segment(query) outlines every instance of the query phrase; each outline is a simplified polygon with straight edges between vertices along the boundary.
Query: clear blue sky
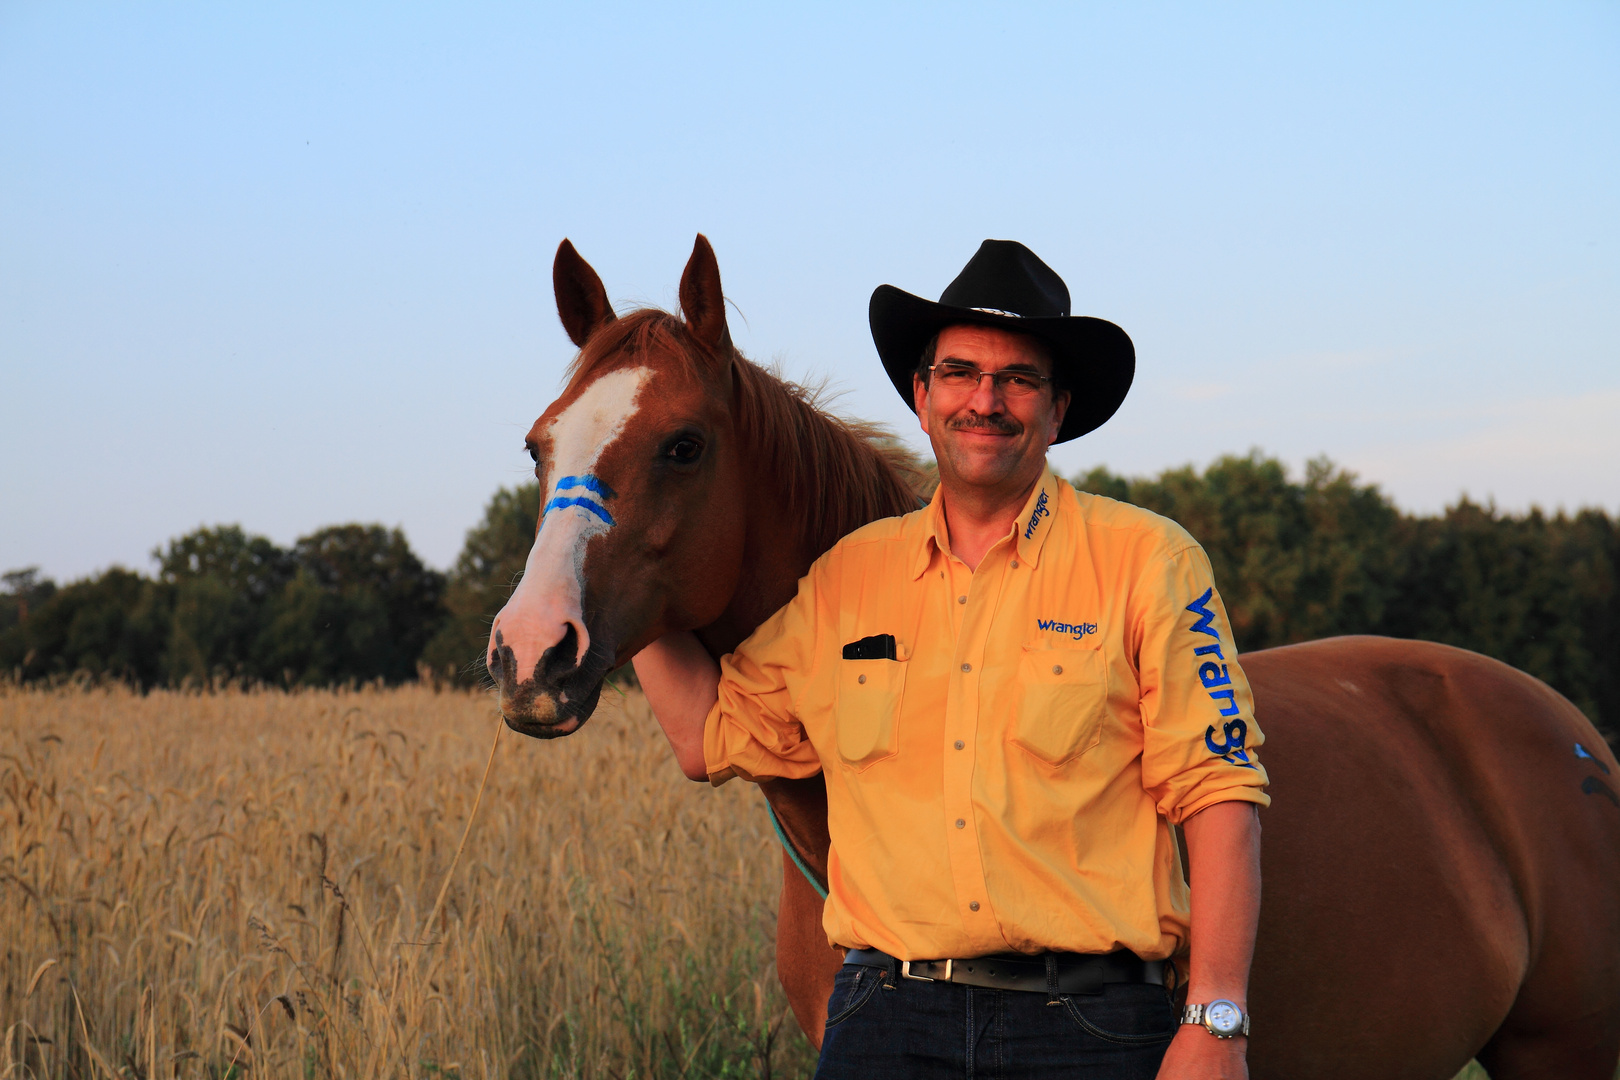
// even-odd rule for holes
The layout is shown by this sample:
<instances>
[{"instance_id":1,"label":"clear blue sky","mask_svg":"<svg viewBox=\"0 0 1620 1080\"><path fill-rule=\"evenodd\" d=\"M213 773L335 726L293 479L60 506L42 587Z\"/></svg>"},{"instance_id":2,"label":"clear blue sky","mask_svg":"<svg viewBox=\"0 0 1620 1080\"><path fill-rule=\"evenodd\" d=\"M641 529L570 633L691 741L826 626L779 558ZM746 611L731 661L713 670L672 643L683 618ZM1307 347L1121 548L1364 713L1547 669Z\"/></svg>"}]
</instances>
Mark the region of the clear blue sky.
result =
<instances>
[{"instance_id":1,"label":"clear blue sky","mask_svg":"<svg viewBox=\"0 0 1620 1080\"><path fill-rule=\"evenodd\" d=\"M1100 464L1133 475L1259 447L1292 465L1324 453L1415 510L1435 511L1464 491L1511 508L1620 504L1620 5L1612 3L635 6L0 3L0 569L35 564L66 578L118 562L145 570L151 547L203 523L237 522L284 543L320 525L355 520L399 524L425 559L447 566L494 488L527 478L521 435L550 400L571 353L550 297L549 260L564 235L599 269L616 303L670 306L696 231L716 245L739 345L751 356L845 388L844 409L915 433L914 421L879 372L866 325L867 296L881 282L936 296L986 236L1024 240L1068 280L1077 310L1119 321L1138 345L1138 382L1115 421L1053 455L1065 473Z\"/></svg>"}]
</instances>

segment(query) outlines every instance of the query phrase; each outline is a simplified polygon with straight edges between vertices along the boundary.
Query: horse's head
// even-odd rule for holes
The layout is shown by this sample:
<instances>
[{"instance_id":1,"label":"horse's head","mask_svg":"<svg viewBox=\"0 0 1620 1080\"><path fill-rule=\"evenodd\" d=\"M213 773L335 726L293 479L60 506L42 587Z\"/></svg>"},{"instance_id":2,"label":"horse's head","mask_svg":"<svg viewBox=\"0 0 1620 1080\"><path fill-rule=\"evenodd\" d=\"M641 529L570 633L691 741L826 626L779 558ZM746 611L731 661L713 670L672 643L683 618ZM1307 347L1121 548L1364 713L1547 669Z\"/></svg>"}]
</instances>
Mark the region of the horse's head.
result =
<instances>
[{"instance_id":1,"label":"horse's head","mask_svg":"<svg viewBox=\"0 0 1620 1080\"><path fill-rule=\"evenodd\" d=\"M649 308L616 318L600 278L565 239L554 262L554 284L561 321L580 351L564 393L537 419L526 439L543 495L537 533L519 586L493 622L486 658L507 724L524 734L552 738L576 731L593 712L606 674L666 631L704 626L719 617L735 588L746 535L739 490L743 473L731 412L734 351L727 327L717 262L708 241L699 235L680 284L681 318Z\"/></svg>"}]
</instances>

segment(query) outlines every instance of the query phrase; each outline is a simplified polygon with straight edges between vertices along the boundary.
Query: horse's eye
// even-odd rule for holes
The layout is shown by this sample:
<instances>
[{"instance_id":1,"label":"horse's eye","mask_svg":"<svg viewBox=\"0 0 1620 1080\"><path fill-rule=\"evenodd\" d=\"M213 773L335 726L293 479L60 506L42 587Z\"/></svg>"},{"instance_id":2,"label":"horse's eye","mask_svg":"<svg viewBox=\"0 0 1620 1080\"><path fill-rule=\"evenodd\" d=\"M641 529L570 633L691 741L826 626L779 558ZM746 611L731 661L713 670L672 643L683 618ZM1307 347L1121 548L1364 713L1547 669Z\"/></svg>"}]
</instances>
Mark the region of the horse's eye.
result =
<instances>
[{"instance_id":1,"label":"horse's eye","mask_svg":"<svg viewBox=\"0 0 1620 1080\"><path fill-rule=\"evenodd\" d=\"M522 448L529 452L529 460L533 462L537 465L540 464L540 449L535 446L526 445Z\"/></svg>"},{"instance_id":2,"label":"horse's eye","mask_svg":"<svg viewBox=\"0 0 1620 1080\"><path fill-rule=\"evenodd\" d=\"M700 441L693 438L681 438L672 444L667 451L667 456L673 461L683 464L690 464L696 462L703 452L703 445Z\"/></svg>"}]
</instances>

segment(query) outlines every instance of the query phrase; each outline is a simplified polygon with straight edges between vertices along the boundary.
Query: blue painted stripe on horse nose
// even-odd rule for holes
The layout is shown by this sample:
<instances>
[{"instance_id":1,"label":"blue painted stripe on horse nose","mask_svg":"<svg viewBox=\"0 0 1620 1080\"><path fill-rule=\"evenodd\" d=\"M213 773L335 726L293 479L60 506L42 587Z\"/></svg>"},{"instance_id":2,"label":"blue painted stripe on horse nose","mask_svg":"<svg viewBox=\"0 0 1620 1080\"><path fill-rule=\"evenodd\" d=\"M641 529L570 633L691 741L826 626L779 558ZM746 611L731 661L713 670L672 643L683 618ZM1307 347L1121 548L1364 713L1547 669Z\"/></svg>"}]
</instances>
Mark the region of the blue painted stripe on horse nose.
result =
<instances>
[{"instance_id":1,"label":"blue painted stripe on horse nose","mask_svg":"<svg viewBox=\"0 0 1620 1080\"><path fill-rule=\"evenodd\" d=\"M581 474L561 477L557 482L554 491L558 493L543 508L542 519L554 509L578 506L595 515L608 525L615 525L614 518L602 503L585 495L570 496L559 494L566 490L581 489L594 494L603 500L613 498L616 494L611 487L591 474Z\"/></svg>"},{"instance_id":2,"label":"blue painted stripe on horse nose","mask_svg":"<svg viewBox=\"0 0 1620 1080\"><path fill-rule=\"evenodd\" d=\"M587 497L564 497L560 496L552 499L545 506L542 515L549 514L552 510L575 506L580 507L594 514L608 525L614 525L615 521L609 511L599 503Z\"/></svg>"},{"instance_id":3,"label":"blue painted stripe on horse nose","mask_svg":"<svg viewBox=\"0 0 1620 1080\"><path fill-rule=\"evenodd\" d=\"M566 476L558 480L556 487L558 491L580 487L599 495L605 499L614 497L615 493L610 487L593 475L585 474L584 475Z\"/></svg>"}]
</instances>

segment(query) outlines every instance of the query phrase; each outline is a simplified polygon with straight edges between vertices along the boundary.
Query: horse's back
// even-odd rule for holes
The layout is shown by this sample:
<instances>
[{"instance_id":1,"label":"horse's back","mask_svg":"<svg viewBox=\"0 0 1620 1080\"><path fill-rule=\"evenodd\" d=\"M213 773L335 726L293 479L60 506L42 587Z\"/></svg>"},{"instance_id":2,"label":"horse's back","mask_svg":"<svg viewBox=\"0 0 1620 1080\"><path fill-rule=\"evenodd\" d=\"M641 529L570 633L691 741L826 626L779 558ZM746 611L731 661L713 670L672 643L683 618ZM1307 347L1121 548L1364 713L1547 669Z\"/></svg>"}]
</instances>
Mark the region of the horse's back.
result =
<instances>
[{"instance_id":1,"label":"horse's back","mask_svg":"<svg viewBox=\"0 0 1620 1080\"><path fill-rule=\"evenodd\" d=\"M1605 1055L1612 1070L1620 996L1620 808L1609 800L1620 776L1602 740L1580 712L1541 682L1484 656L1432 643L1352 636L1263 651L1242 658L1254 691L1274 803L1264 816L1264 896L1251 1000L1259 1027L1252 1051L1254 1077L1378 1077L1444 1080L1497 1035L1486 1056L1524 1033L1556 1032L1581 1016L1595 1060ZM1539 1075L1510 1068L1499 1076Z\"/></svg>"}]
</instances>

